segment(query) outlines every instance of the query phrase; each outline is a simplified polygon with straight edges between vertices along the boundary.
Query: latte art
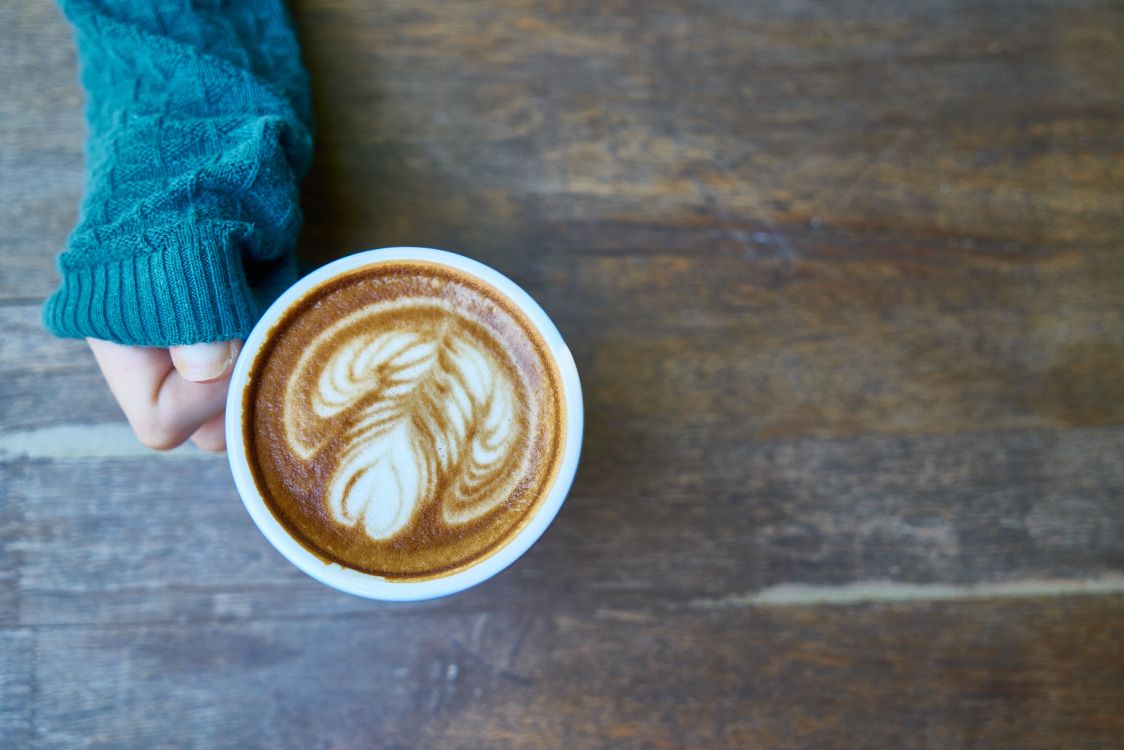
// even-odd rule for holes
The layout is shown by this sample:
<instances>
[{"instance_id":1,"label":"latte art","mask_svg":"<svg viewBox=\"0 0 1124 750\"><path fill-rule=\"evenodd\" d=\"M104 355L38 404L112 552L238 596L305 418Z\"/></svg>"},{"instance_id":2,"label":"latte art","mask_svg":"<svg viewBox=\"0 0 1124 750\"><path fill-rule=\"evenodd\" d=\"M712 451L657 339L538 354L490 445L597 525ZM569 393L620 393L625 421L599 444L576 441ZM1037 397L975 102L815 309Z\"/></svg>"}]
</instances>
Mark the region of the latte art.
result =
<instances>
[{"instance_id":1,"label":"latte art","mask_svg":"<svg viewBox=\"0 0 1124 750\"><path fill-rule=\"evenodd\" d=\"M540 335L512 302L474 277L447 267L420 261L388 261L357 270L315 288L278 319L251 365L243 400L244 436L250 472L268 509L294 539L322 559L389 579L422 579L448 575L497 551L520 530L544 498L558 470L565 431L560 375Z\"/></svg>"},{"instance_id":2,"label":"latte art","mask_svg":"<svg viewBox=\"0 0 1124 750\"><path fill-rule=\"evenodd\" d=\"M328 482L327 504L334 522L360 528L373 540L389 539L406 528L415 511L426 502L438 502L441 520L448 525L464 524L488 512L512 492L526 453L526 422L515 409L520 395L511 364L500 360L478 340L480 333L447 306L409 300L383 309L377 306L354 313L320 334L297 363L285 394L284 413L285 437L295 456L312 460L333 437L342 443L342 452Z\"/></svg>"}]
</instances>

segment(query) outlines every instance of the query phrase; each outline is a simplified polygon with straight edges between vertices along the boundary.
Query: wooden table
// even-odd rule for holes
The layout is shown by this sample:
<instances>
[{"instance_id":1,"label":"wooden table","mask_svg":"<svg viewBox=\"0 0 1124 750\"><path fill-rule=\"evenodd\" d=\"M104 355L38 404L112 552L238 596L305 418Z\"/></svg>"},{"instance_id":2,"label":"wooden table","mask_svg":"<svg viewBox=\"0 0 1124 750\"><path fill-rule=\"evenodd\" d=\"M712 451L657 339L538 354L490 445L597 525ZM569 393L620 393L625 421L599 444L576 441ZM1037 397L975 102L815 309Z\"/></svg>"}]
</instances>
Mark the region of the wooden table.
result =
<instances>
[{"instance_id":1,"label":"wooden table","mask_svg":"<svg viewBox=\"0 0 1124 750\"><path fill-rule=\"evenodd\" d=\"M362 248L410 243L455 249L501 269L539 298L572 346L585 385L588 423L583 462L569 501L541 543L498 579L447 600L409 605L371 603L327 590L282 560L254 528L234 492L225 459L186 449L158 456L136 446L82 342L50 339L37 320L82 191L84 131L70 30L50 2L0 6L0 745L5 747L414 748L1124 748L1124 6L1110 0L651 2L301 2L295 5L319 121L315 166L305 185L304 257L317 263Z\"/></svg>"}]
</instances>

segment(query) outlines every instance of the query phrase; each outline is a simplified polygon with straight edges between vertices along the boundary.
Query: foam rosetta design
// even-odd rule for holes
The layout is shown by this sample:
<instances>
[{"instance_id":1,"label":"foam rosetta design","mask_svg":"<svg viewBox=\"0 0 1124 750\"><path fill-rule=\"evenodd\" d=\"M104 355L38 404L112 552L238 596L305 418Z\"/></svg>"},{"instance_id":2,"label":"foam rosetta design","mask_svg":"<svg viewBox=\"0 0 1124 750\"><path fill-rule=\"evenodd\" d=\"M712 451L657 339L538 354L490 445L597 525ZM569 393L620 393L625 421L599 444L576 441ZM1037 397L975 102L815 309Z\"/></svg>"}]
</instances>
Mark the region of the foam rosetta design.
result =
<instances>
[{"instance_id":1,"label":"foam rosetta design","mask_svg":"<svg viewBox=\"0 0 1124 750\"><path fill-rule=\"evenodd\" d=\"M369 307L345 317L319 334L302 354L287 383L283 411L285 438L294 456L309 462L332 450L337 457L325 486L325 501L332 520L347 527L360 527L372 540L388 540L409 527L418 509L437 502L441 521L449 527L467 523L491 511L512 493L526 456L527 417L519 407L524 397L514 368L496 339L484 328L443 305L427 301Z\"/></svg>"}]
</instances>

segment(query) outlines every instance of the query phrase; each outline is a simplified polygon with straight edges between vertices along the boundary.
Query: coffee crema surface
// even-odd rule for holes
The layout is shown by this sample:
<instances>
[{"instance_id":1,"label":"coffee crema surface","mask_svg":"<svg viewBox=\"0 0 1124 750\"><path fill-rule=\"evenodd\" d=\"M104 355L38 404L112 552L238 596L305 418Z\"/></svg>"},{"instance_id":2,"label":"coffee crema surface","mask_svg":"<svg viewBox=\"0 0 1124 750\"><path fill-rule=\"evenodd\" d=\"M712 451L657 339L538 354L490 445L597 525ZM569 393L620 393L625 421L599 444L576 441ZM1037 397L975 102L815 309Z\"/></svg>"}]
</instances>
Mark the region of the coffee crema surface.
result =
<instances>
[{"instance_id":1,"label":"coffee crema surface","mask_svg":"<svg viewBox=\"0 0 1124 750\"><path fill-rule=\"evenodd\" d=\"M440 264L418 261L386 261L346 273L311 290L279 318L252 364L244 399L243 429L249 467L263 499L277 520L303 546L319 558L392 580L418 580L449 575L484 559L516 535L546 496L559 468L566 429L561 378L545 340L522 311L504 295L476 277Z\"/></svg>"}]
</instances>

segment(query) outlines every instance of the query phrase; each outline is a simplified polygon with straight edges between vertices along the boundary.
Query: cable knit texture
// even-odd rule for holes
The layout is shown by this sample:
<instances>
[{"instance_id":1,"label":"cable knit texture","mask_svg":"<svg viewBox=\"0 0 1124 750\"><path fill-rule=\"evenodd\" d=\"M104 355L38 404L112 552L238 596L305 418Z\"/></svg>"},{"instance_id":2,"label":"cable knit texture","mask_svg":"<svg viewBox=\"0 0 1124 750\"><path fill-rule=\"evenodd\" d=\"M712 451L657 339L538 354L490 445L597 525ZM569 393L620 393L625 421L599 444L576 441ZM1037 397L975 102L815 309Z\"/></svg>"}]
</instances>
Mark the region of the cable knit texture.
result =
<instances>
[{"instance_id":1,"label":"cable knit texture","mask_svg":"<svg viewBox=\"0 0 1124 750\"><path fill-rule=\"evenodd\" d=\"M307 80L288 13L280 0L61 0L62 11L75 27L82 82L87 92L87 184L79 219L58 262L62 283L44 306L44 324L58 336L100 338L133 345L166 346L245 337L268 304L296 279L293 242L301 222L297 188L310 160L312 123Z\"/></svg>"}]
</instances>

